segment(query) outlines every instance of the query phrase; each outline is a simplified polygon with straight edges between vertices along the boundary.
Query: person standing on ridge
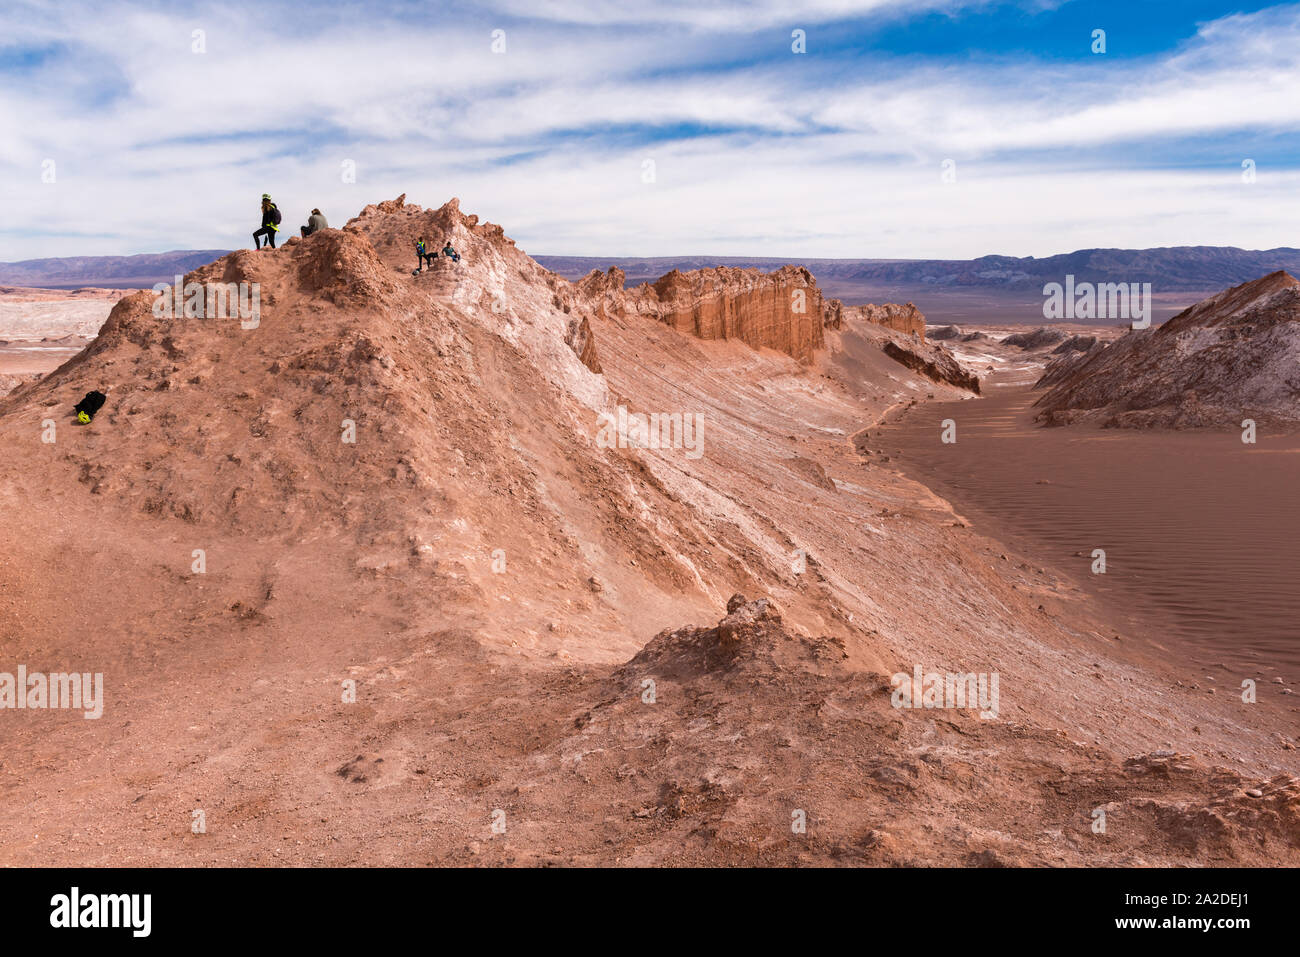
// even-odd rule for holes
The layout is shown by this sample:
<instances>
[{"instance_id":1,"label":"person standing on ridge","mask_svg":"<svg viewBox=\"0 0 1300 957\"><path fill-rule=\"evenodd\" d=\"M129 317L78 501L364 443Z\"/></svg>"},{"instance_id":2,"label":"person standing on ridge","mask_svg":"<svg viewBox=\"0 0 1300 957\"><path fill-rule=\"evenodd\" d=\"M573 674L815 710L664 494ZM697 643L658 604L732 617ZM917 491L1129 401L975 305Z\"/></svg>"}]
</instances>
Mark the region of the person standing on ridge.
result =
<instances>
[{"instance_id":1,"label":"person standing on ridge","mask_svg":"<svg viewBox=\"0 0 1300 957\"><path fill-rule=\"evenodd\" d=\"M417 255L418 268L411 275L417 275L422 272L426 261L432 268L433 261L437 256L437 251L429 252L423 236L421 236L416 239L415 248Z\"/></svg>"},{"instance_id":2,"label":"person standing on ridge","mask_svg":"<svg viewBox=\"0 0 1300 957\"><path fill-rule=\"evenodd\" d=\"M265 237L267 246L273 249L275 248L275 233L279 231L279 224L281 220L281 213L271 199L270 194L262 194L262 226L253 235L255 242L255 248L261 248L261 239Z\"/></svg>"},{"instance_id":3,"label":"person standing on ridge","mask_svg":"<svg viewBox=\"0 0 1300 957\"><path fill-rule=\"evenodd\" d=\"M314 208L311 215L308 219L307 225L301 227L301 234L303 238L321 230L329 228L328 223L326 219L318 208Z\"/></svg>"}]
</instances>

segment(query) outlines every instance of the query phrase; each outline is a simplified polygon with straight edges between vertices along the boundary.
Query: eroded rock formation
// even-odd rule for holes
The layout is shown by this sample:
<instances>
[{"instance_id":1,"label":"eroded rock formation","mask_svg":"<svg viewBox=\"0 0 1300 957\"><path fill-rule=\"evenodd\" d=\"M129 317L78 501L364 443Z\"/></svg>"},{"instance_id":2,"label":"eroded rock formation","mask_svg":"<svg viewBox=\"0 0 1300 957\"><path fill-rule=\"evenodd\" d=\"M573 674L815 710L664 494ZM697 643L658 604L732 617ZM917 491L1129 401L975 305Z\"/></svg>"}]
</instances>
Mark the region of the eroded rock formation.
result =
<instances>
[{"instance_id":1,"label":"eroded rock formation","mask_svg":"<svg viewBox=\"0 0 1300 957\"><path fill-rule=\"evenodd\" d=\"M914 335L924 340L926 336L925 316L911 301L905 304L887 303L878 305L870 303L856 306L847 306L837 299L828 299L824 307L824 327L834 329L840 329L846 319L855 319L873 323L909 335Z\"/></svg>"},{"instance_id":2,"label":"eroded rock formation","mask_svg":"<svg viewBox=\"0 0 1300 957\"><path fill-rule=\"evenodd\" d=\"M848 314L902 333L915 336L922 340L925 340L925 317L913 303L909 302L905 304L887 303L878 305L870 303L846 308Z\"/></svg>"},{"instance_id":3,"label":"eroded rock formation","mask_svg":"<svg viewBox=\"0 0 1300 957\"><path fill-rule=\"evenodd\" d=\"M1039 385L1056 385L1039 400L1040 419L1051 425L1096 418L1106 426L1188 428L1239 425L1244 417L1300 422L1300 282L1282 270L1215 295L1187 309L1159 327L1130 332L1103 349L1083 353L1083 361L1065 356L1049 367Z\"/></svg>"},{"instance_id":4,"label":"eroded rock formation","mask_svg":"<svg viewBox=\"0 0 1300 957\"><path fill-rule=\"evenodd\" d=\"M1058 329L1047 327L1040 327L1035 330L1009 335L1002 340L1005 345L1016 346L1026 350L1033 350L1057 344L1067 340L1067 334Z\"/></svg>"},{"instance_id":5,"label":"eroded rock formation","mask_svg":"<svg viewBox=\"0 0 1300 957\"><path fill-rule=\"evenodd\" d=\"M948 351L937 345L917 342L909 343L890 340L885 343L882 348L886 355L935 381L952 385L980 394L980 381L978 377L961 366Z\"/></svg>"},{"instance_id":6,"label":"eroded rock formation","mask_svg":"<svg viewBox=\"0 0 1300 957\"><path fill-rule=\"evenodd\" d=\"M786 266L765 275L756 269L717 267L684 273L674 270L652 283L646 283L625 292L625 308L630 312L650 316L682 332L704 339L738 339L756 348L773 348L806 362L816 349L823 347L823 297L812 275L804 267Z\"/></svg>"},{"instance_id":7,"label":"eroded rock formation","mask_svg":"<svg viewBox=\"0 0 1300 957\"><path fill-rule=\"evenodd\" d=\"M928 338L932 340L941 341L957 339L962 337L963 333L957 325L945 325L933 328L928 331Z\"/></svg>"}]
</instances>

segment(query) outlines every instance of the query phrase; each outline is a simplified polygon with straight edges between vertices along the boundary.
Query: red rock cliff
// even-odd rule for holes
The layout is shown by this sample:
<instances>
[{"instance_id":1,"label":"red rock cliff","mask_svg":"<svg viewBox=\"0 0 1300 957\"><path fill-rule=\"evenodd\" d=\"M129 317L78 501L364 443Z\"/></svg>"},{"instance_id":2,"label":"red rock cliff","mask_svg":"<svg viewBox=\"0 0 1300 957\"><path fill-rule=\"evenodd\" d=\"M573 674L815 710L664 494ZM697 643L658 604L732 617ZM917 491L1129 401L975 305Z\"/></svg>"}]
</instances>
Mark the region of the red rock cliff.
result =
<instances>
[{"instance_id":1,"label":"red rock cliff","mask_svg":"<svg viewBox=\"0 0 1300 957\"><path fill-rule=\"evenodd\" d=\"M674 270L654 282L624 290L625 274L615 266L604 272L594 270L575 284L590 309L598 315L640 314L667 323L682 332L706 339L739 339L752 346L777 349L805 362L824 344L823 329L840 329L845 319L866 321L925 340L925 317L912 303L846 306L840 300L825 298L811 273L805 267L787 266L766 275L753 268L718 267L684 272Z\"/></svg>"},{"instance_id":2,"label":"red rock cliff","mask_svg":"<svg viewBox=\"0 0 1300 957\"><path fill-rule=\"evenodd\" d=\"M580 289L603 297L604 306L656 318L678 330L705 339L738 339L756 348L773 348L806 362L822 344L823 296L810 272L803 267L787 266L766 275L753 268L716 267L684 273L674 270L653 283L643 284L618 295L613 286L622 274L594 272L580 282Z\"/></svg>"}]
</instances>

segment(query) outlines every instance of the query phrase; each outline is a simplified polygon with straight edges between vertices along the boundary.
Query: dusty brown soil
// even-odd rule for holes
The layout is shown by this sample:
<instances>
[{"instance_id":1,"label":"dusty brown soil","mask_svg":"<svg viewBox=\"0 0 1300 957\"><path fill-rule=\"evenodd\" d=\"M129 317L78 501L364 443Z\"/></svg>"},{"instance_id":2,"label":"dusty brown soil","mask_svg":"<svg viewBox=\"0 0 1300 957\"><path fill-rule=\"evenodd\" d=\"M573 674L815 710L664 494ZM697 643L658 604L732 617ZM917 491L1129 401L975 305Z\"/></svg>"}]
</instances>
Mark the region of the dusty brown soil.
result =
<instances>
[{"instance_id":1,"label":"dusty brown soil","mask_svg":"<svg viewBox=\"0 0 1300 957\"><path fill-rule=\"evenodd\" d=\"M1300 508L1293 491L1300 468L1300 434L1263 434L1255 444L1242 444L1239 431L1135 432L1095 428L1049 429L1034 423L1037 390L1015 386L992 390L988 402L960 406L938 402L908 410L882 441L896 446L907 472L949 497L968 514L979 514L993 536L1021 544L1061 569L1073 568L1089 590L1114 598L1149 624L1160 622L1160 633L1146 636L1167 654L1188 654L1201 668L1217 671L1220 688L1250 677L1280 692L1300 682L1300 592L1292 586L1300 569ZM959 440L951 445L940 442L941 422L953 419ZM1094 548L1106 551L1106 572L1093 574Z\"/></svg>"},{"instance_id":2,"label":"dusty brown soil","mask_svg":"<svg viewBox=\"0 0 1300 957\"><path fill-rule=\"evenodd\" d=\"M933 400L983 401L914 373L882 353L889 331L863 324L834 332L810 365L733 341L703 342L641 317L599 316L492 228L458 212L384 204L355 223L270 252L237 252L197 275L262 284L261 326L152 320L146 299L125 300L86 353L0 401L0 669L103 671L107 698L99 721L66 711L0 711L0 863L85 864L1294 864L1300 861L1300 796L1293 728L1190 686L1183 664L1142 654L1074 581L990 536L875 450L875 425L889 410ZM999 714L893 707L889 675L922 669L999 674ZM704 414L704 453L600 447L596 417L621 403L636 411ZM451 237L465 259L411 278L414 232ZM68 425L68 407L95 383L109 386L109 404L89 427ZM565 337L578 317L588 320L603 373L585 367ZM59 420L57 442L39 441L44 418ZM343 419L359 425L356 445L339 442Z\"/></svg>"}]
</instances>

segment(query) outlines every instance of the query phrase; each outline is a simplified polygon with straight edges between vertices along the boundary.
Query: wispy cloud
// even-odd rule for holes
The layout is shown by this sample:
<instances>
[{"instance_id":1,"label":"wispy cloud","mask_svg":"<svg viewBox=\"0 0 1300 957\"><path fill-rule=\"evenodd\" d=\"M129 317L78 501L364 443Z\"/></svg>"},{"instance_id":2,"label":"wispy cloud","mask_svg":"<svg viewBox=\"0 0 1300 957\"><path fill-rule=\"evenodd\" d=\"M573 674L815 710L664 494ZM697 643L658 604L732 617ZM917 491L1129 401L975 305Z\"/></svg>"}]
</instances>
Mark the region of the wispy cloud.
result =
<instances>
[{"instance_id":1,"label":"wispy cloud","mask_svg":"<svg viewBox=\"0 0 1300 957\"><path fill-rule=\"evenodd\" d=\"M987 0L802 0L796 5L784 0L756 0L725 4L696 2L692 0L662 0L652 3L636 0L504 0L496 5L497 9L521 18L545 20L562 23L613 27L655 25L685 26L720 33L733 32L740 33L785 24L816 24L854 19L874 14L904 14L911 16L931 11L948 11L989 5Z\"/></svg>"},{"instance_id":2,"label":"wispy cloud","mask_svg":"<svg viewBox=\"0 0 1300 957\"><path fill-rule=\"evenodd\" d=\"M1051 30L1070 5L819 0L811 5L501 1L460 13L423 4L314 6L311 18L275 4L204 6L19 3L0 10L0 129L0 259L249 244L260 193L273 192L290 220L319 205L339 224L365 203L401 193L429 205L459 194L465 207L502 224L528 251L595 255L688 253L898 257L1045 254L1092 245L1230 244L1257 247L1294 243L1293 193L1300 169L1300 7L1291 4L1170 25L1166 46L1134 56L1089 53L1090 31L1076 29L1078 53L1046 56L1017 47L1014 29ZM931 56L917 36L951 21L960 26L1003 24L1011 37L1001 46ZM1099 4L1113 46L1150 29L1114 6ZM900 23L908 27L906 49L879 45ZM1244 183L1240 163L1256 162L1258 181ZM792 52L795 29L806 31L807 53ZM956 182L940 180L944 161L955 163ZM54 162L55 182L40 181L45 161ZM343 182L344 163L356 165L356 184ZM505 52L493 52L496 30L504 31ZM200 30L206 52L191 52Z\"/></svg>"}]
</instances>

